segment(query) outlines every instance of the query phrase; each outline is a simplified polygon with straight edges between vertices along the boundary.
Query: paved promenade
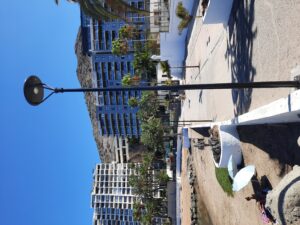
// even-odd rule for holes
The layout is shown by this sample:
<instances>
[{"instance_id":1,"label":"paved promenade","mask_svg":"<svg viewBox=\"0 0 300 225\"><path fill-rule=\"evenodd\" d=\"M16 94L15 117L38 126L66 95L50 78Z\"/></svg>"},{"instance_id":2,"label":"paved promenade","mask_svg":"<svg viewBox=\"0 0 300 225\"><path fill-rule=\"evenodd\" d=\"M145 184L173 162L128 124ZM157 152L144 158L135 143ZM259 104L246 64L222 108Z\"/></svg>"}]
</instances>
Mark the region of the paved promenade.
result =
<instances>
[{"instance_id":1,"label":"paved promenade","mask_svg":"<svg viewBox=\"0 0 300 225\"><path fill-rule=\"evenodd\" d=\"M201 18L195 19L187 49L186 66L200 65L200 69L194 68L186 70L185 79L181 82L186 84L205 83L240 82L286 80L291 80L291 70L300 64L300 0L287 1L273 0L235 0L228 26L220 24L213 24L203 25ZM228 120L288 95L293 89L250 89L248 90L210 90L186 91L186 98L183 102L183 106L180 120L191 120L212 119L216 121ZM194 166L196 172L201 194L214 225L232 225L237 224L242 225L263 224L258 210L255 204L247 202L244 198L253 193L252 186L248 186L232 198L227 196L221 189L216 180L211 151L197 151L193 149ZM245 143L246 147L243 152L245 159L245 164L255 164L257 168L257 177L268 176L273 187L277 185L283 175L278 172L283 165L290 169L290 164L282 164L280 159L271 159L266 149L260 149L250 144ZM201 4L198 9L199 16Z\"/></svg>"},{"instance_id":2,"label":"paved promenade","mask_svg":"<svg viewBox=\"0 0 300 225\"><path fill-rule=\"evenodd\" d=\"M188 44L187 53L186 65L200 65L200 71L196 68L186 69L185 83L241 82L283 80L291 80L291 70L300 63L300 46L299 42L300 30L300 1L253 1L235 0L233 9L228 26L225 27L221 24L215 24L203 25L201 17L196 19L193 28L190 40ZM184 106L183 118L188 119L214 119L219 121L230 119L236 115L239 115L287 95L292 90L286 89L266 89L260 90L256 89L243 91L219 90L187 91ZM201 9L199 5L198 14Z\"/></svg>"}]
</instances>

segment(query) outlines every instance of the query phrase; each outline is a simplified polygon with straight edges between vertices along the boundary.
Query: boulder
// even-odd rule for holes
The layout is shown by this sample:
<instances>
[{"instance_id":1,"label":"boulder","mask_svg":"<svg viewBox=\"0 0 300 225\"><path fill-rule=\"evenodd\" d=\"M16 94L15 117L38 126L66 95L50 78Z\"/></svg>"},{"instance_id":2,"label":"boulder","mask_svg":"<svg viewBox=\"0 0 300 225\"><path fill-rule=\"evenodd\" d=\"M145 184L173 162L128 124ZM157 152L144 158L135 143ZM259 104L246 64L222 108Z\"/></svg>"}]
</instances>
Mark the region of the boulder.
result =
<instances>
[{"instance_id":1,"label":"boulder","mask_svg":"<svg viewBox=\"0 0 300 225\"><path fill-rule=\"evenodd\" d=\"M270 209L271 214L277 219L278 224L285 225L289 225L291 224L296 225L300 225L300 166L294 166L292 171L288 173L272 191L267 194L266 207Z\"/></svg>"}]
</instances>

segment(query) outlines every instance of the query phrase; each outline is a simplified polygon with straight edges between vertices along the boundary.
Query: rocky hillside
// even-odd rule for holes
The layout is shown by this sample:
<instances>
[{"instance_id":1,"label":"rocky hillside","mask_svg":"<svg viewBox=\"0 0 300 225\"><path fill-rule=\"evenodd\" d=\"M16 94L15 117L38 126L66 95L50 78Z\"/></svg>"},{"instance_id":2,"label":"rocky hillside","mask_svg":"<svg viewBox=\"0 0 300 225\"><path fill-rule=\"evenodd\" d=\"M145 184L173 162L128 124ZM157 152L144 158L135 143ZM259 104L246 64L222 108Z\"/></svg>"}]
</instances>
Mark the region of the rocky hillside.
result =
<instances>
[{"instance_id":1,"label":"rocky hillside","mask_svg":"<svg viewBox=\"0 0 300 225\"><path fill-rule=\"evenodd\" d=\"M102 162L110 162L114 160L113 146L111 138L103 137L99 135L99 131L97 123L96 106L95 108L96 102L96 96L92 93L85 93L85 100L91 121L93 129L93 133L94 137L98 150L99 156ZM85 88L92 87L92 72L91 74L92 69L90 59L88 56L83 54L82 49L82 42L81 29L79 29L75 45L75 53L77 57L77 76L81 86Z\"/></svg>"}]
</instances>

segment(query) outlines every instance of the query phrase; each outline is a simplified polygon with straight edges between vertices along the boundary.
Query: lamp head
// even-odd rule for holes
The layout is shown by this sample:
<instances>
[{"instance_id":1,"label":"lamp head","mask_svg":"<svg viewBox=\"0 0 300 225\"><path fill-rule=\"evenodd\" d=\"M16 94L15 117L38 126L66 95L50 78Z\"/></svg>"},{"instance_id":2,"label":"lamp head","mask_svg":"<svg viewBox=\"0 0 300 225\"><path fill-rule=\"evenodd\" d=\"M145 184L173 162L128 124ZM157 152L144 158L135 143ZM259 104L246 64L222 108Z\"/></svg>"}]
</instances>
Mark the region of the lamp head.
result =
<instances>
[{"instance_id":1,"label":"lamp head","mask_svg":"<svg viewBox=\"0 0 300 225\"><path fill-rule=\"evenodd\" d=\"M29 76L25 81L23 89L24 89L24 94L25 98L30 105L36 106L43 102L44 98L44 86L40 79L37 76L33 75L31 76Z\"/></svg>"}]
</instances>

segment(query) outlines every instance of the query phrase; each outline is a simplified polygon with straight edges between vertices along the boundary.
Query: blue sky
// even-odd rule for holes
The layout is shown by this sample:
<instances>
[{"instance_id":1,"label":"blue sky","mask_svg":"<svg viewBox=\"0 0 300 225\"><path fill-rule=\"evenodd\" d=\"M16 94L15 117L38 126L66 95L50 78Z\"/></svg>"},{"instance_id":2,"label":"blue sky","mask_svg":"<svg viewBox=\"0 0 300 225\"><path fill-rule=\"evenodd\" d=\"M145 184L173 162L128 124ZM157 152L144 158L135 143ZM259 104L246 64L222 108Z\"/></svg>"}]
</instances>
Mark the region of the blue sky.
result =
<instances>
[{"instance_id":1,"label":"blue sky","mask_svg":"<svg viewBox=\"0 0 300 225\"><path fill-rule=\"evenodd\" d=\"M0 53L1 57L0 76L1 87L0 130L0 224L7 225L80 225L92 224L92 209L90 209L90 193L92 182L92 169L98 161L98 156L92 134L92 129L83 96L79 93L71 94L61 94L53 96L40 106L34 107L27 104L23 96L23 84L26 77L32 74L37 74L44 82L57 87L80 87L76 75L76 68L77 62L74 50L74 45L80 21L79 6L62 1L57 7L53 0L45 1L38 0L24 1L6 1L1 4L0 11L1 34L0 39Z\"/></svg>"}]
</instances>

